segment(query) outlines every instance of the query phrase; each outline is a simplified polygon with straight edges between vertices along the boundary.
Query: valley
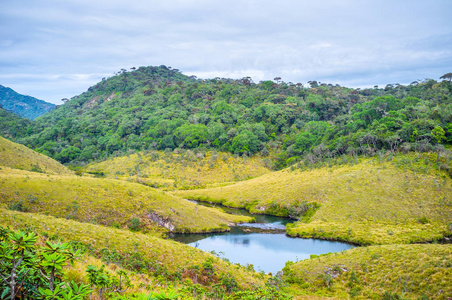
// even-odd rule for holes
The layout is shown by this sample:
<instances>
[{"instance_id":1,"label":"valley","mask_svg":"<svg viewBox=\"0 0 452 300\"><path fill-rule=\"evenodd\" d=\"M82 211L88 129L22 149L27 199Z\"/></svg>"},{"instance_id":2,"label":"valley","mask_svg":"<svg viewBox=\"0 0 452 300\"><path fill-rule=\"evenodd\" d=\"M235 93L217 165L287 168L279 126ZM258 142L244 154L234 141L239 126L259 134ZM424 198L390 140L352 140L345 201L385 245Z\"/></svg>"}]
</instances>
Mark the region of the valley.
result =
<instances>
[{"instance_id":1,"label":"valley","mask_svg":"<svg viewBox=\"0 0 452 300\"><path fill-rule=\"evenodd\" d=\"M66 297L79 291L74 299L88 299L80 291L90 290L90 299L446 299L452 294L452 245L444 242L452 238L452 99L450 82L430 80L407 86L366 89L353 89L336 85L316 84L306 87L278 80L257 83L221 78L202 80L186 76L174 69L162 66L126 70L104 80L33 121L23 119L0 109L0 270L2 275L14 273L12 253L27 261L18 268L23 282L42 289L23 289L20 297L55 291L54 282ZM53 282L48 275L52 267L46 261L49 252L73 260L61 264ZM5 277L0 286L6 292L14 284ZM35 277L26 275L25 266L36 267Z\"/></svg>"}]
</instances>

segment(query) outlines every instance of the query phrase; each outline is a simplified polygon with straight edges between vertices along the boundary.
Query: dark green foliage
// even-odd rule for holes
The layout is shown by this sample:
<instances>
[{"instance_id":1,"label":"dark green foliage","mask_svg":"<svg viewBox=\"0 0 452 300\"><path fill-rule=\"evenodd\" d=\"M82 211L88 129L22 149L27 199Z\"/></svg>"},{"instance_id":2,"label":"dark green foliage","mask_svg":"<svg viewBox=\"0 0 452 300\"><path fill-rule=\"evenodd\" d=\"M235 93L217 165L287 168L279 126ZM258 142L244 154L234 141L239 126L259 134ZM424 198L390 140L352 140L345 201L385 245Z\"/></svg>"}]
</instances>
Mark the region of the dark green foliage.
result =
<instances>
[{"instance_id":1,"label":"dark green foliage","mask_svg":"<svg viewBox=\"0 0 452 300\"><path fill-rule=\"evenodd\" d=\"M427 224L431 222L425 217L422 217L418 219L418 222L422 224Z\"/></svg>"},{"instance_id":2,"label":"dark green foliage","mask_svg":"<svg viewBox=\"0 0 452 300\"><path fill-rule=\"evenodd\" d=\"M103 299L103 295L107 294L110 299L114 294L118 293L120 294L124 292L130 287L131 287L131 283L127 273L123 269L116 272L118 274L113 274L105 271L105 267L104 265L99 269L92 265L89 265L86 271L88 273L88 277L90 284L91 288L97 290L100 299Z\"/></svg>"},{"instance_id":3,"label":"dark green foliage","mask_svg":"<svg viewBox=\"0 0 452 300\"><path fill-rule=\"evenodd\" d=\"M315 202L300 201L296 201L289 206L288 211L288 216L291 218L298 219L306 223L309 222L311 218L314 214L316 210L320 208L320 204L319 204Z\"/></svg>"},{"instance_id":4,"label":"dark green foliage","mask_svg":"<svg viewBox=\"0 0 452 300\"><path fill-rule=\"evenodd\" d=\"M0 135L6 138L11 139L25 136L27 133L27 127L32 123L27 119L22 118L11 113L0 107Z\"/></svg>"},{"instance_id":5,"label":"dark green foliage","mask_svg":"<svg viewBox=\"0 0 452 300\"><path fill-rule=\"evenodd\" d=\"M452 143L452 97L447 85L449 81L438 82L430 80L407 86L398 85L362 90L324 84L311 83L311 89L292 83L265 81L256 84L245 78L240 80L222 79L200 80L186 76L171 68L161 67L142 67L130 72L123 70L113 77L103 80L80 95L21 129L16 127L17 134L8 133L6 128L1 129L0 133L12 135L17 141L65 163L75 164L126 153L130 151L151 150L213 148L241 155L248 155L260 152L266 155L273 152L273 166L280 169L303 160L309 165L346 154L353 155L374 155L379 151L405 151L409 148L418 152L429 151L436 144Z\"/></svg>"},{"instance_id":6,"label":"dark green foliage","mask_svg":"<svg viewBox=\"0 0 452 300\"><path fill-rule=\"evenodd\" d=\"M129 220L128 225L129 229L133 231L138 231L140 229L141 223L139 218L133 218Z\"/></svg>"},{"instance_id":7,"label":"dark green foliage","mask_svg":"<svg viewBox=\"0 0 452 300\"><path fill-rule=\"evenodd\" d=\"M381 300L402 300L403 298L399 295L397 293L393 293L386 291L382 296Z\"/></svg>"},{"instance_id":8,"label":"dark green foliage","mask_svg":"<svg viewBox=\"0 0 452 300\"><path fill-rule=\"evenodd\" d=\"M8 209L21 212L27 212L28 210L26 206L22 200L16 200L18 201L11 202L8 207Z\"/></svg>"}]
</instances>

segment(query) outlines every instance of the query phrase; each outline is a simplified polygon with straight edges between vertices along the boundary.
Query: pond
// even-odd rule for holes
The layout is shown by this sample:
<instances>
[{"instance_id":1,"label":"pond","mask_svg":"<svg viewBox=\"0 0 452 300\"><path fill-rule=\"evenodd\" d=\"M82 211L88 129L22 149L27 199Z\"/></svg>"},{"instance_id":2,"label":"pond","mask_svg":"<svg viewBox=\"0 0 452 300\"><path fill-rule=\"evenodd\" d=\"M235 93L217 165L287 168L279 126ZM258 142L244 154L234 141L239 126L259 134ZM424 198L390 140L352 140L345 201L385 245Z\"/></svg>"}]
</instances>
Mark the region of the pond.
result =
<instances>
[{"instance_id":1,"label":"pond","mask_svg":"<svg viewBox=\"0 0 452 300\"><path fill-rule=\"evenodd\" d=\"M233 263L239 263L243 265L253 264L255 270L275 274L282 269L287 261L294 261L303 260L310 257L311 253L317 255L332 252L338 252L352 248L352 245L340 242L311 239L292 238L285 235L285 225L293 220L279 217L260 215L251 215L256 218L257 223L247 223L232 227L230 232L222 233L200 234L174 234L169 237L175 240L200 249L207 252L214 252ZM220 207L225 211L231 213L249 214L246 210L227 209Z\"/></svg>"}]
</instances>

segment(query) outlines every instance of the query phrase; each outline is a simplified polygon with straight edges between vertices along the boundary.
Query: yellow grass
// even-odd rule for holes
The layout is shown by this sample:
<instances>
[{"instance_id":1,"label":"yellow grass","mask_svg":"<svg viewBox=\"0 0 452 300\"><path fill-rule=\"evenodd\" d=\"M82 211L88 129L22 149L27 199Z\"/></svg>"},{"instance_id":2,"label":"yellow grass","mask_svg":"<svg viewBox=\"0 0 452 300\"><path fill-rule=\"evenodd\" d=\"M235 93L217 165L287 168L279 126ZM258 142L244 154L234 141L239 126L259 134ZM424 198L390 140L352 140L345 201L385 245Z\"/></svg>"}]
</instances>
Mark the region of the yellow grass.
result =
<instances>
[{"instance_id":1,"label":"yellow grass","mask_svg":"<svg viewBox=\"0 0 452 300\"><path fill-rule=\"evenodd\" d=\"M237 222L250 221L249 217L230 215L215 209L197 205L182 199L140 184L110 179L103 179L73 176L51 175L12 169L4 167L0 171L0 205L6 208L51 215L62 218L69 218L81 221L120 227L130 226L132 218L140 218L142 227L152 230L156 224L149 221L149 214L153 212L174 225L177 232L204 232L229 230L228 224Z\"/></svg>"},{"instance_id":2,"label":"yellow grass","mask_svg":"<svg viewBox=\"0 0 452 300\"><path fill-rule=\"evenodd\" d=\"M262 286L264 277L254 272L247 271L245 267L230 264L212 255L195 248L177 242L139 233L92 224L79 222L30 213L24 213L0 209L0 225L9 227L15 230L24 229L32 230L39 234L44 234L65 241L77 241L89 246L98 251L105 248L111 250L115 250L122 254L132 254L137 253L143 259L154 262L155 265L162 265L170 272L181 271L196 265L202 265L208 258L213 259L213 264L216 274L225 273L231 274L243 288L248 288L254 285ZM81 273L80 267L79 270L73 272ZM78 275L74 274L71 276L75 277Z\"/></svg>"},{"instance_id":3,"label":"yellow grass","mask_svg":"<svg viewBox=\"0 0 452 300\"><path fill-rule=\"evenodd\" d=\"M298 293L310 294L315 293L345 299L352 297L356 299L382 299L382 295L387 292L392 294L396 293L404 299L421 299L422 296L426 296L430 299L448 299L452 294L452 285L450 281L452 274L452 245L425 244L427 245L392 245L361 247L298 262L286 268L285 273L289 281L296 282L298 287Z\"/></svg>"},{"instance_id":4,"label":"yellow grass","mask_svg":"<svg viewBox=\"0 0 452 300\"><path fill-rule=\"evenodd\" d=\"M168 190L175 189L189 189L230 184L234 182L244 180L262 175L270 172L265 163L265 159L259 156L247 157L234 157L229 153L208 152L205 154L197 153L187 150L180 153L168 153L160 151L133 154L125 156L110 159L103 162L90 164L85 169L86 172L102 172L109 177L114 177L138 182L152 186L164 188Z\"/></svg>"},{"instance_id":5,"label":"yellow grass","mask_svg":"<svg viewBox=\"0 0 452 300\"><path fill-rule=\"evenodd\" d=\"M451 233L450 225L452 221L452 181L447 175L426 166L425 171L403 169L388 162L379 164L374 160L367 159L355 165L346 165L302 171L298 170L292 171L288 169L268 174L229 186L198 190L178 191L177 195L188 198L217 202L233 207L248 207L252 212L261 213L287 212L287 208L299 201L315 202L321 205L312 218L312 222L308 224L300 222L287 229L288 234L306 237L314 237L344 240L364 244L405 243L434 240Z\"/></svg>"},{"instance_id":6,"label":"yellow grass","mask_svg":"<svg viewBox=\"0 0 452 300\"><path fill-rule=\"evenodd\" d=\"M42 172L52 174L71 174L72 172L60 163L46 156L32 150L22 145L10 141L0 136L0 166L4 166L12 168Z\"/></svg>"}]
</instances>

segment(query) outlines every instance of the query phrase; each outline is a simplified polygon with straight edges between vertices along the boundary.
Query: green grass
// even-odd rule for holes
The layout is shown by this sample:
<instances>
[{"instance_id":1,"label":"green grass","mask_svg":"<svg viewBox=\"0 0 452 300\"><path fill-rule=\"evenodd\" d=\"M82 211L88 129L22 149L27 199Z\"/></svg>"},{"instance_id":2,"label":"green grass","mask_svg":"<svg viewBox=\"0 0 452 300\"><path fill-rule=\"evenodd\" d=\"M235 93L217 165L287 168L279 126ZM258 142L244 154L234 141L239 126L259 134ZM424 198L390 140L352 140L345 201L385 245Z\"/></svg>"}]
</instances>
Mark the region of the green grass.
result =
<instances>
[{"instance_id":1,"label":"green grass","mask_svg":"<svg viewBox=\"0 0 452 300\"><path fill-rule=\"evenodd\" d=\"M22 145L10 141L0 136L0 166L4 166L19 169L52 174L70 174L73 172L58 162L46 156L32 150Z\"/></svg>"},{"instance_id":2,"label":"green grass","mask_svg":"<svg viewBox=\"0 0 452 300\"><path fill-rule=\"evenodd\" d=\"M313 258L287 265L285 269L286 278L291 282L296 284L291 289L300 294L318 294L326 296L332 296L342 299L390 299L381 297L386 293L396 294L406 299L419 299L423 296L429 297L421 299L448 299L452 293L452 287L450 280L452 273L452 245L427 244L423 245L393 245L373 246L356 248L341 252Z\"/></svg>"},{"instance_id":3,"label":"green grass","mask_svg":"<svg viewBox=\"0 0 452 300\"><path fill-rule=\"evenodd\" d=\"M300 203L318 203L321 207L308 219L287 228L287 234L294 236L342 240L362 244L408 243L437 240L443 236L452 234L450 227L452 223L452 181L445 172L437 171L431 163L432 159L426 156L418 160L413 154L397 157L392 162L379 162L375 159L363 159L357 164L325 167L309 170L287 169L265 175L229 186L198 190L178 191L178 195L188 198L221 203L228 206L248 208L251 212L284 215L289 214L291 208Z\"/></svg>"},{"instance_id":4,"label":"green grass","mask_svg":"<svg viewBox=\"0 0 452 300\"><path fill-rule=\"evenodd\" d=\"M230 153L220 152L195 153L189 150L179 150L179 152L165 152L161 151L141 152L120 157L112 158L102 162L89 164L83 171L94 173L103 173L109 177L123 179L169 190L180 189L189 189L230 184L239 181L259 176L270 172L265 163L265 159L261 156L245 157L233 157Z\"/></svg>"},{"instance_id":5,"label":"green grass","mask_svg":"<svg viewBox=\"0 0 452 300\"><path fill-rule=\"evenodd\" d=\"M200 232L223 231L229 230L228 225L237 222L249 221L250 217L230 215L213 208L209 208L189 202L183 199L140 184L118 180L73 176L51 175L12 169L4 167L0 171L0 206L20 211L39 213L86 222L118 227L156 231L157 225L149 220L150 213L154 213L175 227L174 232Z\"/></svg>"}]
</instances>

